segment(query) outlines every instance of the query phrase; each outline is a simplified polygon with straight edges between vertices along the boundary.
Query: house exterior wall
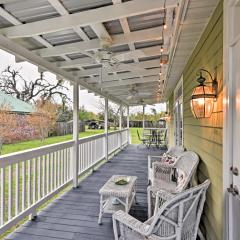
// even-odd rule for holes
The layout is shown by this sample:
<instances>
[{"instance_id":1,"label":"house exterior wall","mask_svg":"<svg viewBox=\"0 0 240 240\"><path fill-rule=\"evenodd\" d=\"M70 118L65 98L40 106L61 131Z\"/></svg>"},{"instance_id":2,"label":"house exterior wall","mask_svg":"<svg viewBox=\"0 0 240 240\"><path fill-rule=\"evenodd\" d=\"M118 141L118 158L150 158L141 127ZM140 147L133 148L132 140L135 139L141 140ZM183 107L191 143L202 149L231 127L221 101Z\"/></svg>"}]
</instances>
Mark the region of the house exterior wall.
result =
<instances>
[{"instance_id":1,"label":"house exterior wall","mask_svg":"<svg viewBox=\"0 0 240 240\"><path fill-rule=\"evenodd\" d=\"M208 177L211 181L211 185L208 191L204 212L202 218L201 228L207 239L212 240L222 240L222 232L223 204L223 176L222 172L223 150L222 141L223 143L223 94L222 90L223 86L223 2L221 1L215 11L192 54L183 72L183 95L184 139L184 147L188 150L193 150L198 154L201 160L198 169L198 176L199 182L203 182ZM193 89L197 84L195 80L196 78L196 71L201 68L205 68L217 76L219 87L219 95L214 107L214 111L211 118L199 119L195 119L192 114L190 106L190 100ZM169 138L170 145L173 145L174 140L173 129L173 114L171 114L171 118L169 122ZM172 113L173 105L173 94L169 99L170 109L170 113Z\"/></svg>"}]
</instances>

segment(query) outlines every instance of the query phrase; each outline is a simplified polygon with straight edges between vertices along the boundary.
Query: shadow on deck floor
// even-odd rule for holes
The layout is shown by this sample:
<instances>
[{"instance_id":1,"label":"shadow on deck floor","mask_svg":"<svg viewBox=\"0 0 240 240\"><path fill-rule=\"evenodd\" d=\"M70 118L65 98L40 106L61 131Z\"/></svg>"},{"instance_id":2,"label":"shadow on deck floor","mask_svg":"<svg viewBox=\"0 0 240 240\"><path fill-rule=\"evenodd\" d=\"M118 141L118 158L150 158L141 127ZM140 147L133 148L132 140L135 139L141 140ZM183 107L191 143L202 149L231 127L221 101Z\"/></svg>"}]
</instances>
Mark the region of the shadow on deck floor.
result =
<instances>
[{"instance_id":1,"label":"shadow on deck floor","mask_svg":"<svg viewBox=\"0 0 240 240\"><path fill-rule=\"evenodd\" d=\"M158 155L164 152L162 150L146 149L142 147L139 150L135 145L130 145L118 154L107 163L103 165L91 175L81 182L79 188L68 191L54 201L46 208L41 211L38 216L36 221L29 221L19 228L5 239L24 240L54 240L58 239L83 240L113 240L112 219L110 214L103 214L103 224L98 226L99 202L99 196L98 192L102 185L114 174L133 175L138 177L137 184L137 194L138 204L131 207L130 214L142 221L146 220L147 216L147 157L149 154Z\"/></svg>"}]
</instances>

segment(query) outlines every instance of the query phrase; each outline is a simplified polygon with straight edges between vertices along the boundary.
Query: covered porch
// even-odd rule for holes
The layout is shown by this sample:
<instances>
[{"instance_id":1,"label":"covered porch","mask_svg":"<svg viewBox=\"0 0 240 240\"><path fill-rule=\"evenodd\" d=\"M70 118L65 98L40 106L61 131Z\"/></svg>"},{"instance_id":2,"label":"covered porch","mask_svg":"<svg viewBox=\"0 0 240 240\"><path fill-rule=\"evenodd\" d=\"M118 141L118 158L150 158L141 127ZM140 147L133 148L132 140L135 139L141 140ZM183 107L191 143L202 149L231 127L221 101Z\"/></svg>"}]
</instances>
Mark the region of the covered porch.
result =
<instances>
[{"instance_id":1,"label":"covered porch","mask_svg":"<svg viewBox=\"0 0 240 240\"><path fill-rule=\"evenodd\" d=\"M99 203L99 190L112 175L124 175L137 176L137 200L138 204L132 206L130 213L135 217L141 221L145 221L147 218L147 186L148 182L147 177L147 156L150 154L161 154L165 151L157 150L151 150L143 148L139 148L135 145L128 145L123 150L118 153L108 162L96 169L92 174L81 181L78 188L68 190L62 195L50 203L51 204L41 210L36 220L27 222L13 233L6 237L6 239L26 240L31 239L33 240L38 239L46 240L63 239L78 239L99 240L114 239L112 224L112 218L110 214L106 214L103 216L102 225L98 225Z\"/></svg>"},{"instance_id":2,"label":"covered porch","mask_svg":"<svg viewBox=\"0 0 240 240\"><path fill-rule=\"evenodd\" d=\"M5 239L90 239L113 239L111 216L103 216L103 226L98 226L99 198L98 192L103 183L113 174L137 175L137 197L140 203L132 208L130 213L138 219L146 220L147 156L152 154L159 155L164 151L157 149L138 148L131 145L129 130L129 107L134 106L143 106L143 114L146 105L166 102L167 106L168 147L175 146L182 146L188 151L193 151L201 158L197 173L199 184L210 178L211 185L208 191L200 227L207 240L236 240L238 236L236 226L232 229L230 222L240 218L233 210L239 208L239 202L234 205L229 204L239 192L232 183L240 184L239 177L234 177L234 165L239 166L239 161L232 161L233 143L233 128L226 121L232 122L234 104L228 109L224 109L230 103L234 89L232 84L227 83L226 68L236 71L233 62L240 62L238 55L224 63L224 42L231 47L239 43L239 31L236 25L239 19L239 0L226 1L220 0L105 0L101 1L53 0L29 1L3 0L0 9L0 47L16 56L16 61L28 61L38 66L39 72L50 71L60 79L67 79L73 87L73 137L71 141L0 157L1 178L0 185L0 235L16 225L28 216L36 221L28 221ZM80 140L78 135L79 119L79 92L83 88L105 100L105 133ZM110 100L120 106L119 131L108 132L108 106ZM206 78L206 82L211 88L212 92L198 94L200 99L197 103L199 118L191 105L196 87L203 87L202 77ZM123 128L122 119L123 108L127 108L127 127ZM58 196L55 200L37 214L40 207L51 199ZM202 73L199 84L195 82L196 74L200 69ZM68 186L74 187L60 196L57 195ZM205 108L206 95L211 99L209 108ZM233 18L228 17L224 22L224 12ZM236 160L240 154L236 151ZM240 49L238 44L235 53ZM82 180L90 172L89 176Z\"/></svg>"}]
</instances>

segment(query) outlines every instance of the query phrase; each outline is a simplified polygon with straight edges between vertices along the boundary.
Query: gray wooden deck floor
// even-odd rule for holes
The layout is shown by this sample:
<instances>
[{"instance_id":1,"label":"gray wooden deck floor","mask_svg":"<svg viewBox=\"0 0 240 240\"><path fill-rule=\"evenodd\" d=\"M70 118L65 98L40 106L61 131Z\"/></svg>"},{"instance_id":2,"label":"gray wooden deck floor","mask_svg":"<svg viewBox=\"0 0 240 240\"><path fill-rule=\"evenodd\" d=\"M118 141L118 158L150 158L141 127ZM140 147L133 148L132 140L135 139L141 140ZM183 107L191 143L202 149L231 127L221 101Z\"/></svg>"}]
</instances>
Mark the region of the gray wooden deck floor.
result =
<instances>
[{"instance_id":1,"label":"gray wooden deck floor","mask_svg":"<svg viewBox=\"0 0 240 240\"><path fill-rule=\"evenodd\" d=\"M98 226L99 200L99 196L98 192L102 185L114 174L119 174L134 175L138 177L137 184L137 194L138 204L133 206L130 212L130 214L143 221L147 218L147 196L146 192L147 186L147 156L150 154L158 155L164 152L160 150L146 149L142 147L138 150L136 146L131 145L127 147L107 163L102 166L83 181L78 189L72 189L54 201L46 208L40 212L36 221L29 221L19 228L13 233L9 235L6 239L22 240L53 240L60 239L83 240L113 240L112 221L110 213L103 216L103 224Z\"/></svg>"}]
</instances>

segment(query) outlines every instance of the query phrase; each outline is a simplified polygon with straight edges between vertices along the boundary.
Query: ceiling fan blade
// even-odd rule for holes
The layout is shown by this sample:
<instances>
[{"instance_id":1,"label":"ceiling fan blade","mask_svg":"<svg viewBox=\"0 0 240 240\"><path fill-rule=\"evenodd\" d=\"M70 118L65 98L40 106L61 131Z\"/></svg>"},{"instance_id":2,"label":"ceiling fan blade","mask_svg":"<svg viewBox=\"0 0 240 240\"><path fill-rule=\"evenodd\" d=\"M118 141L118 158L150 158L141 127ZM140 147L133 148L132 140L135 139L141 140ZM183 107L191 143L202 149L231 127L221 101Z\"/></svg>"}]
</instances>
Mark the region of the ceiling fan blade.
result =
<instances>
[{"instance_id":1,"label":"ceiling fan blade","mask_svg":"<svg viewBox=\"0 0 240 240\"><path fill-rule=\"evenodd\" d=\"M129 100L133 99L133 95L129 95L127 98L127 100Z\"/></svg>"},{"instance_id":2,"label":"ceiling fan blade","mask_svg":"<svg viewBox=\"0 0 240 240\"><path fill-rule=\"evenodd\" d=\"M114 55L114 59L115 57L119 62L126 61L133 59L137 56L139 58L145 57L147 55L141 50L132 50L134 51L129 51L127 52Z\"/></svg>"},{"instance_id":3,"label":"ceiling fan blade","mask_svg":"<svg viewBox=\"0 0 240 240\"><path fill-rule=\"evenodd\" d=\"M137 67L123 63L120 63L115 67L116 71L127 71L132 72L137 76L135 77L140 77L145 74L146 74L146 71L148 71L143 68Z\"/></svg>"},{"instance_id":4,"label":"ceiling fan blade","mask_svg":"<svg viewBox=\"0 0 240 240\"><path fill-rule=\"evenodd\" d=\"M150 93L141 93L140 91L139 95L142 96L147 96L152 95L151 91Z\"/></svg>"}]
</instances>

